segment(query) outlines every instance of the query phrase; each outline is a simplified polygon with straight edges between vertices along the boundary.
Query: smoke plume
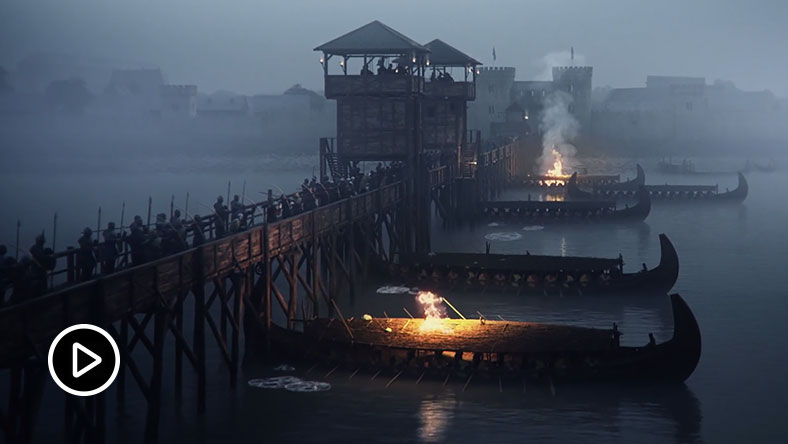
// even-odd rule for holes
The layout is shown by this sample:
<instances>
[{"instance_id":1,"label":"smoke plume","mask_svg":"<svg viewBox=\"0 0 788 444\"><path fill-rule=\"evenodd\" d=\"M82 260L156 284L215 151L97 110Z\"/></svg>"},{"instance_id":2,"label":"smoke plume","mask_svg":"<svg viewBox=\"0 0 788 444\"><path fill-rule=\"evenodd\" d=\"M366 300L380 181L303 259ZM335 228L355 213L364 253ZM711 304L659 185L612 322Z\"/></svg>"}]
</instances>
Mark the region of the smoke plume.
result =
<instances>
[{"instance_id":1,"label":"smoke plume","mask_svg":"<svg viewBox=\"0 0 788 444\"><path fill-rule=\"evenodd\" d=\"M540 70L536 78L538 80L552 80L552 68L558 66L586 66L586 57L583 55L576 52L574 54L574 59L572 59L571 51L567 50L565 51L557 51L551 52L542 57L538 65Z\"/></svg>"},{"instance_id":2,"label":"smoke plume","mask_svg":"<svg viewBox=\"0 0 788 444\"><path fill-rule=\"evenodd\" d=\"M553 174L565 175L574 162L573 158L576 153L576 149L571 142L577 137L581 125L569 111L569 107L573 100L572 96L566 92L557 90L549 94L544 101L544 106L541 116L540 129L543 134L543 152L539 159L541 174L549 171ZM559 171L554 171L557 164Z\"/></svg>"}]
</instances>

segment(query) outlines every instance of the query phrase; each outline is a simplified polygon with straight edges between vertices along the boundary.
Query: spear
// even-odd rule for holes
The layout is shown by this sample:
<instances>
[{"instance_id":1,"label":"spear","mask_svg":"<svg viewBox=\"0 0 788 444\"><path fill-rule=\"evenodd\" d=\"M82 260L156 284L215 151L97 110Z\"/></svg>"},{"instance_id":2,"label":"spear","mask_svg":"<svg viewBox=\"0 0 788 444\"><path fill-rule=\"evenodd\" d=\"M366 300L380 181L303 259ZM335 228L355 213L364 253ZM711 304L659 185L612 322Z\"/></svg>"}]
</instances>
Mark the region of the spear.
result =
<instances>
[{"instance_id":1,"label":"spear","mask_svg":"<svg viewBox=\"0 0 788 444\"><path fill-rule=\"evenodd\" d=\"M152 197L149 196L148 206L147 217L147 226L150 227L151 221L151 213L152 201Z\"/></svg>"},{"instance_id":2,"label":"spear","mask_svg":"<svg viewBox=\"0 0 788 444\"><path fill-rule=\"evenodd\" d=\"M186 200L184 209L185 215L185 217L188 217L189 198L190 197L189 192L187 192Z\"/></svg>"},{"instance_id":3,"label":"spear","mask_svg":"<svg viewBox=\"0 0 788 444\"><path fill-rule=\"evenodd\" d=\"M228 181L227 192L227 197L226 201L229 205L230 198L231 186L231 181Z\"/></svg>"},{"instance_id":4,"label":"spear","mask_svg":"<svg viewBox=\"0 0 788 444\"><path fill-rule=\"evenodd\" d=\"M17 220L16 229L16 248L15 259L18 260L19 256L20 231L21 223L20 219Z\"/></svg>"},{"instance_id":5,"label":"spear","mask_svg":"<svg viewBox=\"0 0 788 444\"><path fill-rule=\"evenodd\" d=\"M121 214L120 221L120 226L121 232L123 229L124 220L125 212L125 200L122 204Z\"/></svg>"},{"instance_id":6,"label":"spear","mask_svg":"<svg viewBox=\"0 0 788 444\"><path fill-rule=\"evenodd\" d=\"M97 228L96 233L96 243L100 242L101 218L101 208L99 205L98 212ZM95 265L95 269L94 273L98 274L99 268L99 261L97 260Z\"/></svg>"},{"instance_id":7,"label":"spear","mask_svg":"<svg viewBox=\"0 0 788 444\"><path fill-rule=\"evenodd\" d=\"M53 223L52 246L53 253L54 252L56 252L56 245L57 227L57 223L58 219L57 212L54 213ZM50 275L50 287L52 287L54 282L54 270Z\"/></svg>"},{"instance_id":8,"label":"spear","mask_svg":"<svg viewBox=\"0 0 788 444\"><path fill-rule=\"evenodd\" d=\"M172 196L171 194L170 212L170 220L173 216L174 206L174 193Z\"/></svg>"},{"instance_id":9,"label":"spear","mask_svg":"<svg viewBox=\"0 0 788 444\"><path fill-rule=\"evenodd\" d=\"M241 197L242 201L244 200L245 196L246 180L244 180L242 188L242 193Z\"/></svg>"},{"instance_id":10,"label":"spear","mask_svg":"<svg viewBox=\"0 0 788 444\"><path fill-rule=\"evenodd\" d=\"M100 239L101 221L101 216L102 212L101 207L100 205L98 209L97 224L97 226L96 235L98 241Z\"/></svg>"}]
</instances>

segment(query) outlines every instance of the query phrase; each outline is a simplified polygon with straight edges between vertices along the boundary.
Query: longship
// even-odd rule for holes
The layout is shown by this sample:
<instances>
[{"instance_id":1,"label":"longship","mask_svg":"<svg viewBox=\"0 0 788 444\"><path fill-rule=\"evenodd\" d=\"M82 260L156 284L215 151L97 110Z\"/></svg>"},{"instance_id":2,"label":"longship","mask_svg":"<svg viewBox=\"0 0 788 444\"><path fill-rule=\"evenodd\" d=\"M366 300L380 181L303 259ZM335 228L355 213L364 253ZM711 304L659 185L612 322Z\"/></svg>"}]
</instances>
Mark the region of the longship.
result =
<instances>
[{"instance_id":1,"label":"longship","mask_svg":"<svg viewBox=\"0 0 788 444\"><path fill-rule=\"evenodd\" d=\"M644 338L642 346L620 346L618 328L602 329L501 320L378 318L325 319L321 318L305 321L303 331L290 330L274 326L271 332L272 351L285 358L339 368L357 373L363 371L376 376L384 372L390 384L398 377L427 378L464 383L466 388L471 381L491 381L502 387L515 383L520 391L523 383L602 382L656 382L681 383L693 373L701 355L701 335L695 316L681 296L675 294L670 296L674 321L673 338L661 343Z\"/></svg>"},{"instance_id":2,"label":"longship","mask_svg":"<svg viewBox=\"0 0 788 444\"><path fill-rule=\"evenodd\" d=\"M486 221L519 223L524 222L548 223L589 222L641 222L649 215L651 208L651 200L648 192L642 187L635 195L637 202L631 206L626 205L622 208L616 204L615 199L566 201L483 201L478 204L478 217Z\"/></svg>"},{"instance_id":3,"label":"longship","mask_svg":"<svg viewBox=\"0 0 788 444\"><path fill-rule=\"evenodd\" d=\"M672 288L678 278L679 260L674 246L665 234L659 234L661 257L658 266L649 269L643 264L641 271L625 272L623 258L604 258L563 256L466 253L437 253L403 256L399 263L379 263L391 279L423 289L438 289L468 286L492 286L517 293L532 294L630 294L634 293L665 294Z\"/></svg>"},{"instance_id":4,"label":"longship","mask_svg":"<svg viewBox=\"0 0 788 444\"><path fill-rule=\"evenodd\" d=\"M582 190L576 175L572 175L567 183L566 190L566 195L573 199L598 199L622 197L634 197L638 194L640 189L645 189L653 200L690 200L739 203L745 200L748 194L748 184L745 177L742 173L738 173L738 183L736 189L719 192L719 185L648 185L636 187L628 186L599 186L586 190Z\"/></svg>"}]
</instances>

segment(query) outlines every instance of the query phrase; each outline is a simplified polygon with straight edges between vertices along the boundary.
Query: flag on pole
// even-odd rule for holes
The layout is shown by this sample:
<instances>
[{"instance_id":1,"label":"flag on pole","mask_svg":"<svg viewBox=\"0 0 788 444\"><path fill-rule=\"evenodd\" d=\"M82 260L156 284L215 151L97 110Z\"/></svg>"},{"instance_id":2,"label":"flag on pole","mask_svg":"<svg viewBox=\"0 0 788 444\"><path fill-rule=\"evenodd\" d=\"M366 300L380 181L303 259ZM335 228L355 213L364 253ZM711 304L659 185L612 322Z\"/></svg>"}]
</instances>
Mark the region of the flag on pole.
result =
<instances>
[{"instance_id":1,"label":"flag on pole","mask_svg":"<svg viewBox=\"0 0 788 444\"><path fill-rule=\"evenodd\" d=\"M496 51L494 46L492 51L493 61L496 61Z\"/></svg>"}]
</instances>

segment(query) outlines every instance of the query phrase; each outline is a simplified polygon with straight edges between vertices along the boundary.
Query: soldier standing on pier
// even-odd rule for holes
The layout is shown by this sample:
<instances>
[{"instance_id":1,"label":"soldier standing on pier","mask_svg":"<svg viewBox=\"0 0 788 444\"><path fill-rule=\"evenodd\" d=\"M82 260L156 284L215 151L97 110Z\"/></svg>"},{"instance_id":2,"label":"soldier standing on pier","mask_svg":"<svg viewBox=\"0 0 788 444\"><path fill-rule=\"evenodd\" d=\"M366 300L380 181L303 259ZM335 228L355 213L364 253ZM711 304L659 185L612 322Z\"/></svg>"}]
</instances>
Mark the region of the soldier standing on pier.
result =
<instances>
[{"instance_id":1,"label":"soldier standing on pier","mask_svg":"<svg viewBox=\"0 0 788 444\"><path fill-rule=\"evenodd\" d=\"M47 288L47 277L48 271L54 270L55 262L52 249L44 247L45 241L45 235L42 233L36 236L34 245L28 250L33 260L31 269L34 279L34 294L42 294Z\"/></svg>"},{"instance_id":2,"label":"soldier standing on pier","mask_svg":"<svg viewBox=\"0 0 788 444\"><path fill-rule=\"evenodd\" d=\"M10 277L12 269L16 264L13 258L6 256L7 252L7 247L4 245L0 245L0 305L5 304L5 293L11 281Z\"/></svg>"},{"instance_id":3,"label":"soldier standing on pier","mask_svg":"<svg viewBox=\"0 0 788 444\"><path fill-rule=\"evenodd\" d=\"M231 218L234 220L241 219L243 212L243 206L240 201L240 197L236 194L230 204Z\"/></svg>"},{"instance_id":4,"label":"soldier standing on pier","mask_svg":"<svg viewBox=\"0 0 788 444\"><path fill-rule=\"evenodd\" d=\"M193 233L192 246L195 247L199 246L205 243L205 238L204 229L200 215L194 215L191 225L191 228Z\"/></svg>"},{"instance_id":5,"label":"soldier standing on pier","mask_svg":"<svg viewBox=\"0 0 788 444\"><path fill-rule=\"evenodd\" d=\"M145 262L144 249L143 251L146 234L145 231L146 231L141 216L138 215L134 217L134 221L130 225L130 234L127 239L127 243L129 244L131 251L131 257L132 265L137 266Z\"/></svg>"},{"instance_id":6,"label":"soldier standing on pier","mask_svg":"<svg viewBox=\"0 0 788 444\"><path fill-rule=\"evenodd\" d=\"M83 230L82 235L78 240L79 247L76 258L77 260L77 267L79 271L78 278L81 281L88 281L93 277L94 269L96 265L96 260L93 248L92 230L88 227Z\"/></svg>"},{"instance_id":7,"label":"soldier standing on pier","mask_svg":"<svg viewBox=\"0 0 788 444\"><path fill-rule=\"evenodd\" d=\"M102 269L102 274L110 274L114 272L119 248L119 238L115 231L115 226L114 222L109 222L107 228L103 234L104 240L104 244L101 251Z\"/></svg>"},{"instance_id":8,"label":"soldier standing on pier","mask_svg":"<svg viewBox=\"0 0 788 444\"><path fill-rule=\"evenodd\" d=\"M215 237L217 238L221 237L225 235L227 231L228 215L228 208L223 203L223 196L218 196L216 202L213 207L214 208L215 218L214 222L215 228Z\"/></svg>"},{"instance_id":9,"label":"soldier standing on pier","mask_svg":"<svg viewBox=\"0 0 788 444\"><path fill-rule=\"evenodd\" d=\"M288 198L284 195L282 195L280 199L281 207L281 214L283 219L285 219L291 217L293 213Z\"/></svg>"},{"instance_id":10,"label":"soldier standing on pier","mask_svg":"<svg viewBox=\"0 0 788 444\"><path fill-rule=\"evenodd\" d=\"M277 219L277 210L276 205L274 201L271 201L266 208L266 222L269 223L275 222Z\"/></svg>"},{"instance_id":11,"label":"soldier standing on pier","mask_svg":"<svg viewBox=\"0 0 788 444\"><path fill-rule=\"evenodd\" d=\"M168 234L172 237L171 242L174 252L182 251L188 248L188 243L186 240L186 234L182 220L180 210L176 209L170 219Z\"/></svg>"}]
</instances>

